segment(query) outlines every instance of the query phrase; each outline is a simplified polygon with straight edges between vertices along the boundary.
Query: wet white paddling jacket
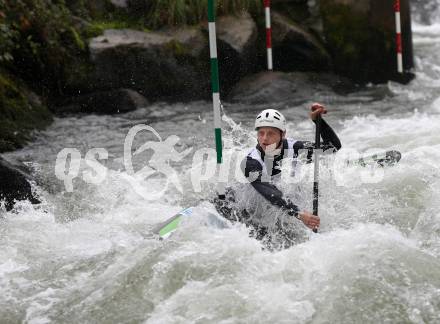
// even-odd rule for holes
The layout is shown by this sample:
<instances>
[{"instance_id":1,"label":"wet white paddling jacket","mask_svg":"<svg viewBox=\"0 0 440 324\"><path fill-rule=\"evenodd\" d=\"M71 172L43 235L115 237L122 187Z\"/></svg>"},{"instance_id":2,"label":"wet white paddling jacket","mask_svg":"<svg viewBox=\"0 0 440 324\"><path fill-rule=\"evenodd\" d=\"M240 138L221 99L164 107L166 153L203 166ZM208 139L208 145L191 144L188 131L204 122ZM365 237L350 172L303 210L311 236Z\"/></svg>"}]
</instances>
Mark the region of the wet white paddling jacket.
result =
<instances>
[{"instance_id":1,"label":"wet white paddling jacket","mask_svg":"<svg viewBox=\"0 0 440 324\"><path fill-rule=\"evenodd\" d=\"M259 144L254 148L251 151L243 161L241 166L245 175L256 190L260 194L272 204L286 211L289 215L298 217L299 208L294 203L287 198L283 198L283 193L274 185L273 180L280 176L282 160L288 158L292 159L294 165L299 154L304 149L307 154L306 162L311 162L314 147L314 143L306 141L300 141L292 139L283 139L281 147L281 151L278 155L272 156L265 155L263 150ZM341 148L341 143L338 137L331 127L321 118L321 134L322 142L321 149L324 151L330 150L334 153Z\"/></svg>"}]
</instances>

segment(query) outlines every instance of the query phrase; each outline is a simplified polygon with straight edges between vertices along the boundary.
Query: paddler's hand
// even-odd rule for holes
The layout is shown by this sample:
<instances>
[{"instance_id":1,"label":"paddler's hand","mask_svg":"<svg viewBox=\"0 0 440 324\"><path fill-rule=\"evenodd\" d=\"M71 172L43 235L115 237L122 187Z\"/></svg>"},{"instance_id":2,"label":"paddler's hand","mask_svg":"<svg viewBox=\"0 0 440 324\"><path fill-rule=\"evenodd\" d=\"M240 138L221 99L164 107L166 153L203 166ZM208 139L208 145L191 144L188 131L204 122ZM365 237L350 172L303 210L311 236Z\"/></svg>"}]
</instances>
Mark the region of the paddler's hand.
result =
<instances>
[{"instance_id":1,"label":"paddler's hand","mask_svg":"<svg viewBox=\"0 0 440 324\"><path fill-rule=\"evenodd\" d=\"M322 105L318 103L314 103L311 107L310 118L315 121L319 114L320 115L326 114L327 112L326 108Z\"/></svg>"},{"instance_id":2,"label":"paddler's hand","mask_svg":"<svg viewBox=\"0 0 440 324\"><path fill-rule=\"evenodd\" d=\"M313 230L318 228L320 224L320 218L306 211L303 211L298 214L301 221L308 227Z\"/></svg>"}]
</instances>

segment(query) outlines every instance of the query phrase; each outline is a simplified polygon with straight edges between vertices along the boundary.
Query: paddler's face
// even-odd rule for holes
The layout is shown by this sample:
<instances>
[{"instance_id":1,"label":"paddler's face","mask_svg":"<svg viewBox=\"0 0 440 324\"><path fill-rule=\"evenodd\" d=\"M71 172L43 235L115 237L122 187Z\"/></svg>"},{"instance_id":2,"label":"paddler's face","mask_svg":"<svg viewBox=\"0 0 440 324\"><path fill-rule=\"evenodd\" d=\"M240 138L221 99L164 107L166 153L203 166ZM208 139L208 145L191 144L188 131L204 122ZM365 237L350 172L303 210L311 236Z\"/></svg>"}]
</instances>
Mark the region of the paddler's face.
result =
<instances>
[{"instance_id":1,"label":"paddler's face","mask_svg":"<svg viewBox=\"0 0 440 324\"><path fill-rule=\"evenodd\" d=\"M268 147L272 150L278 148L279 145L281 141L285 136L285 132L281 132L279 129L272 127L260 127L257 131L258 143L265 152Z\"/></svg>"}]
</instances>

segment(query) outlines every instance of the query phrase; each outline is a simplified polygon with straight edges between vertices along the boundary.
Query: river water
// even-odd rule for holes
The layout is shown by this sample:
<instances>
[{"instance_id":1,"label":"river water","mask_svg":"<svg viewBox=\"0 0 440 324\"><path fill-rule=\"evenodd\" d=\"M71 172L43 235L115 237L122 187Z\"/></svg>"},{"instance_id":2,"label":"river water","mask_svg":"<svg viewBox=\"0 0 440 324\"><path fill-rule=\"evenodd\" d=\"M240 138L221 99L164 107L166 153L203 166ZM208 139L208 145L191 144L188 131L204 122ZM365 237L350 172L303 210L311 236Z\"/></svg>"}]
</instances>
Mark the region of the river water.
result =
<instances>
[{"instance_id":1,"label":"river water","mask_svg":"<svg viewBox=\"0 0 440 324\"><path fill-rule=\"evenodd\" d=\"M377 86L368 86L353 93L341 95L329 91L312 94L309 102L293 105L280 99L270 105L281 109L288 119L288 135L302 139L313 139L314 126L307 118L307 106L313 101L324 102L330 111L326 118L340 136L344 148L365 152L370 149L396 149L403 153L399 165L385 169L365 171L362 179L359 169L339 168L336 173L323 165L322 171L320 209L322 224L319 234L308 233L305 240L285 250L269 252L240 224L221 229L205 221L206 215L217 213L209 201L215 194L214 179L203 183L199 191L194 189L190 180L195 150L213 147L211 103L195 102L187 104L158 104L123 115L57 118L52 126L24 149L3 155L9 160L26 162L38 179L35 188L43 202L39 207L21 201L12 212L0 211L0 323L61 323L220 323L379 323L440 323L440 164L440 12L434 0L415 8L413 30L417 78L406 86L393 83ZM138 124L149 124L164 139L176 134L180 139L174 148L179 152L192 148L192 152L180 161L170 162L184 193L171 183L165 195L152 199L164 186L164 176L154 176L143 182L140 175L130 175L124 167L124 139L131 128ZM109 169L99 184L87 183L81 173L73 181L73 192L68 192L61 181L55 177L55 163L58 153L65 148L77 148L83 157L91 148L105 148L109 159L100 162ZM261 106L225 103L224 131L225 153L242 151L256 142L251 122ZM179 231L167 240L161 242L151 233L154 226L187 206L196 206L193 217L186 219ZM304 197L298 204L305 209L311 210L311 181L286 186L286 192ZM152 150L132 158L135 171L146 165ZM136 148L147 141L158 141L151 132L143 131L134 139ZM83 162L80 171L90 171L90 167ZM232 186L238 180L230 179Z\"/></svg>"}]
</instances>

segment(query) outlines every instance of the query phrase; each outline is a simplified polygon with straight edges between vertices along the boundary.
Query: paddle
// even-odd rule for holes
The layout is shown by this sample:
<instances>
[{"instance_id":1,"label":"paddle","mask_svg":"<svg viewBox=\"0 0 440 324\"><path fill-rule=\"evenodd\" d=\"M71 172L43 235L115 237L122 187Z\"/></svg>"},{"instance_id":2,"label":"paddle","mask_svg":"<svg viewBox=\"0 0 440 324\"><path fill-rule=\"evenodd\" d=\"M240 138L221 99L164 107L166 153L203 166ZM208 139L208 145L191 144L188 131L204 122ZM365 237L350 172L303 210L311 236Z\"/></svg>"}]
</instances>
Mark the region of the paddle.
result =
<instances>
[{"instance_id":1,"label":"paddle","mask_svg":"<svg viewBox=\"0 0 440 324\"><path fill-rule=\"evenodd\" d=\"M214 117L214 128L217 159L217 168L220 168L222 163L222 140L221 117L220 87L219 84L219 74L217 54L217 43L215 23L215 10L216 12L215 0L208 0L208 24L211 74L211 79L212 97ZM158 226L154 231L162 239L169 237L178 227L183 217L188 216L192 214L192 208L190 207L181 211ZM220 200L225 200L225 184L219 181L217 183L217 193Z\"/></svg>"},{"instance_id":2,"label":"paddle","mask_svg":"<svg viewBox=\"0 0 440 324\"><path fill-rule=\"evenodd\" d=\"M161 239L165 239L171 235L178 227L183 217L192 215L192 207L189 207L184 209L157 226L155 228L153 231L154 234L159 235L160 240Z\"/></svg>"},{"instance_id":3,"label":"paddle","mask_svg":"<svg viewBox=\"0 0 440 324\"><path fill-rule=\"evenodd\" d=\"M399 151L393 150L388 151L380 152L367 156L363 156L356 159L350 160L346 160L345 163L347 166L352 165L359 165L363 167L372 165L376 164L382 167L391 166L396 165L400 160L402 155Z\"/></svg>"},{"instance_id":4,"label":"paddle","mask_svg":"<svg viewBox=\"0 0 440 324\"><path fill-rule=\"evenodd\" d=\"M320 133L321 115L318 115L316 119L315 145L314 156L314 172L313 195L313 213L314 215L318 216L319 191L319 161L320 139ZM319 231L317 229L313 229L313 232L316 233Z\"/></svg>"}]
</instances>

